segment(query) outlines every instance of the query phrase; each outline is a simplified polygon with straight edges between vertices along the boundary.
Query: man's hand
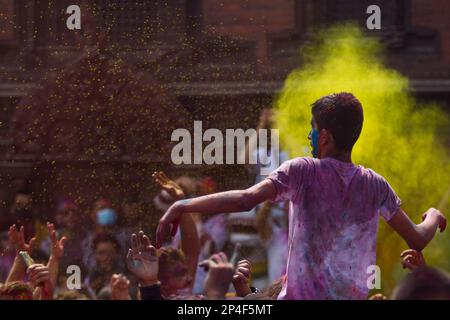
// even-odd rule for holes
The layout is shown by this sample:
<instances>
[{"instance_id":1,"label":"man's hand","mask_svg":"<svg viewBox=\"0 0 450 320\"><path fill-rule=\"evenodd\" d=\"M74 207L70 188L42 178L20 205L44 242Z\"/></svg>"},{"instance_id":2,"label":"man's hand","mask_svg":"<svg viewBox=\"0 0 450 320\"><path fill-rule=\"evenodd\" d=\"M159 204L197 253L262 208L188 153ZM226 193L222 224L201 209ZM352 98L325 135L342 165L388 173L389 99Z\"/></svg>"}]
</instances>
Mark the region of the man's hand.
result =
<instances>
[{"instance_id":1,"label":"man's hand","mask_svg":"<svg viewBox=\"0 0 450 320\"><path fill-rule=\"evenodd\" d=\"M184 199L185 197L184 191L182 189L176 182L170 179L166 176L164 172L160 171L158 172L154 172L152 175L154 181L160 185L160 187L167 191L171 197L172 197L176 200Z\"/></svg>"},{"instance_id":2,"label":"man's hand","mask_svg":"<svg viewBox=\"0 0 450 320\"><path fill-rule=\"evenodd\" d=\"M51 257L59 260L62 256L64 251L64 246L67 239L66 237L63 237L59 240L58 241L55 229L54 224L47 222L47 227L48 229L51 242Z\"/></svg>"},{"instance_id":3,"label":"man's hand","mask_svg":"<svg viewBox=\"0 0 450 320\"><path fill-rule=\"evenodd\" d=\"M48 267L41 264L32 264L27 270L28 279L33 288L41 287L40 299L46 300L48 299L52 299L53 292L53 288Z\"/></svg>"},{"instance_id":4,"label":"man's hand","mask_svg":"<svg viewBox=\"0 0 450 320\"><path fill-rule=\"evenodd\" d=\"M249 286L249 282L251 275L251 265L249 261L247 260L241 260L240 262L239 260L237 267L233 276L233 278L232 282L236 292L236 295L240 297L244 297L247 295L252 293L252 292Z\"/></svg>"},{"instance_id":5,"label":"man's hand","mask_svg":"<svg viewBox=\"0 0 450 320\"><path fill-rule=\"evenodd\" d=\"M225 295L231 282L233 279L234 272L234 268L232 264L228 260L226 256L222 251L220 253L212 255L211 258L200 263L200 266L209 268L209 272L205 281L204 293L208 299L217 299L215 300L225 299Z\"/></svg>"},{"instance_id":6,"label":"man's hand","mask_svg":"<svg viewBox=\"0 0 450 320\"><path fill-rule=\"evenodd\" d=\"M423 221L428 217L434 216L437 218L438 222L438 226L440 230L440 232L442 232L446 229L447 221L445 216L438 210L434 208L429 208L422 216L422 221Z\"/></svg>"},{"instance_id":7,"label":"man's hand","mask_svg":"<svg viewBox=\"0 0 450 320\"><path fill-rule=\"evenodd\" d=\"M169 208L163 216L159 221L156 233L156 247L159 248L161 247L165 239L170 235L173 237L176 233L180 222L182 213L178 205L178 201L171 206ZM181 200L184 201L190 201L188 200Z\"/></svg>"},{"instance_id":8,"label":"man's hand","mask_svg":"<svg viewBox=\"0 0 450 320\"><path fill-rule=\"evenodd\" d=\"M131 299L129 295L129 288L130 282L127 278L127 277L121 274L113 274L111 278L110 284L112 296L112 300L131 300Z\"/></svg>"},{"instance_id":9,"label":"man's hand","mask_svg":"<svg viewBox=\"0 0 450 320\"><path fill-rule=\"evenodd\" d=\"M34 243L35 241L35 237L31 238L28 244L25 241L24 228L22 225L18 231L15 224L10 227L8 234L9 240L14 247L17 253L20 251L25 251L30 253L33 248Z\"/></svg>"},{"instance_id":10,"label":"man's hand","mask_svg":"<svg viewBox=\"0 0 450 320\"><path fill-rule=\"evenodd\" d=\"M138 235L134 234L132 236L132 248L128 250L127 259L128 270L138 278L140 286L142 287L154 285L158 283L158 274L159 268L158 263L157 250L152 246L149 238L145 235L143 231L139 231Z\"/></svg>"},{"instance_id":11,"label":"man's hand","mask_svg":"<svg viewBox=\"0 0 450 320\"><path fill-rule=\"evenodd\" d=\"M412 270L419 267L424 266L426 265L425 260L422 253L418 251L412 249L408 249L408 250L403 251L400 256L403 258L401 263L403 267Z\"/></svg>"}]
</instances>

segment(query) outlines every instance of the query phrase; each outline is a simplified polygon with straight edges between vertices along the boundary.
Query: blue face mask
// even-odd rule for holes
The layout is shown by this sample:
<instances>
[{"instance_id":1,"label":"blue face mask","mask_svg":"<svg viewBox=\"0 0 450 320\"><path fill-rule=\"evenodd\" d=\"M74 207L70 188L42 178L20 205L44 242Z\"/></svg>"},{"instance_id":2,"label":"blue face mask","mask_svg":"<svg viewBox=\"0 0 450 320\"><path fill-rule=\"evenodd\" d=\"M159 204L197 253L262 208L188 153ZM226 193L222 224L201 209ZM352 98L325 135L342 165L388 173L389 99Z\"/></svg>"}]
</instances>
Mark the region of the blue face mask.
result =
<instances>
[{"instance_id":1,"label":"blue face mask","mask_svg":"<svg viewBox=\"0 0 450 320\"><path fill-rule=\"evenodd\" d=\"M98 211L96 215L97 217L97 223L102 226L109 226L114 225L117 219L117 215L115 211L111 209L103 209L99 211Z\"/></svg>"},{"instance_id":2,"label":"blue face mask","mask_svg":"<svg viewBox=\"0 0 450 320\"><path fill-rule=\"evenodd\" d=\"M312 154L314 158L317 158L318 156L318 143L319 131L313 128L311 134L312 150Z\"/></svg>"}]
</instances>

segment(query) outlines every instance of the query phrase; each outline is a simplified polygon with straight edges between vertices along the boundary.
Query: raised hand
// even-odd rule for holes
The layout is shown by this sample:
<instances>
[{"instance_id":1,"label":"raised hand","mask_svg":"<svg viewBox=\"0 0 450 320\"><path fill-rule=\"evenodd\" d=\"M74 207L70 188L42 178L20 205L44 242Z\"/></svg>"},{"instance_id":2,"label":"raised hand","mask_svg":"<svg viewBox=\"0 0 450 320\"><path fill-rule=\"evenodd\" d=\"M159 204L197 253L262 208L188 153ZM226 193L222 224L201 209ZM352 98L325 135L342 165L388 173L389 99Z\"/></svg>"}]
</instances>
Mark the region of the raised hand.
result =
<instances>
[{"instance_id":1,"label":"raised hand","mask_svg":"<svg viewBox=\"0 0 450 320\"><path fill-rule=\"evenodd\" d=\"M229 286L233 278L234 272L234 267L228 260L226 256L222 251L220 253L212 255L209 259L204 261L199 264L199 266L209 269L209 271L205 283L204 294L210 299L224 299Z\"/></svg>"},{"instance_id":2,"label":"raised hand","mask_svg":"<svg viewBox=\"0 0 450 320\"><path fill-rule=\"evenodd\" d=\"M8 234L9 240L14 247L17 253L20 251L26 251L30 253L33 248L34 243L35 241L35 237L33 237L27 244L25 241L24 228L25 227L21 226L18 232L16 225L14 223L10 228L8 232Z\"/></svg>"},{"instance_id":3,"label":"raised hand","mask_svg":"<svg viewBox=\"0 0 450 320\"><path fill-rule=\"evenodd\" d=\"M110 284L112 296L112 300L130 300L129 291L130 282L127 278L127 277L121 274L113 274L111 278Z\"/></svg>"},{"instance_id":4,"label":"raised hand","mask_svg":"<svg viewBox=\"0 0 450 320\"><path fill-rule=\"evenodd\" d=\"M47 222L47 227L48 229L51 242L51 256L59 260L62 256L64 251L64 246L67 239L66 237L63 237L59 240L58 241L55 229L54 224Z\"/></svg>"},{"instance_id":5,"label":"raised hand","mask_svg":"<svg viewBox=\"0 0 450 320\"><path fill-rule=\"evenodd\" d=\"M128 269L139 279L139 283L142 287L154 285L158 283L158 273L159 269L158 262L157 251L155 247L151 245L150 239L145 235L143 231L139 231L138 235L134 234L132 236L132 246L127 255L127 261Z\"/></svg>"},{"instance_id":6,"label":"raised hand","mask_svg":"<svg viewBox=\"0 0 450 320\"><path fill-rule=\"evenodd\" d=\"M401 263L403 268L407 268L411 270L426 265L425 260L422 253L418 251L412 249L408 249L408 250L403 251L400 256L403 258Z\"/></svg>"},{"instance_id":7,"label":"raised hand","mask_svg":"<svg viewBox=\"0 0 450 320\"><path fill-rule=\"evenodd\" d=\"M236 292L236 296L243 297L253 292L252 291L249 286L249 282L251 275L251 265L249 261L247 260L242 260L240 261L239 261L234 273L232 282Z\"/></svg>"},{"instance_id":8,"label":"raised hand","mask_svg":"<svg viewBox=\"0 0 450 320\"><path fill-rule=\"evenodd\" d=\"M175 182L167 177L164 172L160 171L158 172L154 172L152 175L154 181L160 185L160 187L167 191L174 199L175 200L179 200L184 198L185 196L184 192L180 186Z\"/></svg>"}]
</instances>

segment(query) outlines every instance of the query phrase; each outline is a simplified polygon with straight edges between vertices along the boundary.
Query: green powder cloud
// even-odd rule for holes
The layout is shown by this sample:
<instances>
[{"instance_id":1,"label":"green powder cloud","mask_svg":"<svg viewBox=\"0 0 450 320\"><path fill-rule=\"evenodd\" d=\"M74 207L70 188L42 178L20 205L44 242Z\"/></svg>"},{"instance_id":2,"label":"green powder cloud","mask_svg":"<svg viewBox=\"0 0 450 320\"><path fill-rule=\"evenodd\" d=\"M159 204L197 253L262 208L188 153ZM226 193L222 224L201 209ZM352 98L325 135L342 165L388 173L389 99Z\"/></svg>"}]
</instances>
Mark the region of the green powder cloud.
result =
<instances>
[{"instance_id":1,"label":"green powder cloud","mask_svg":"<svg viewBox=\"0 0 450 320\"><path fill-rule=\"evenodd\" d=\"M311 111L310 105L321 96L345 91L353 93L362 103L364 110L364 123L362 133L354 148L352 157L354 162L373 169L385 177L402 200L402 207L416 223L421 222L421 214L430 207L438 207L447 214L450 207L444 196L450 188L450 170L449 153L444 144L444 140L448 138L449 116L436 105L419 105L408 92L408 79L397 72L384 66L382 58L383 48L376 39L365 36L357 27L350 25L340 25L318 33L313 45L301 48L302 67L291 72L285 81L283 88L276 98L275 105L277 110L276 125L280 130L281 146L288 151L292 157L310 155L310 149L307 135L310 129ZM397 280L406 273L400 269L400 252L406 248L406 244L384 223L380 223L377 257L377 264L381 267L383 292L389 293ZM443 234L437 235L435 239L424 251L427 263L450 271L450 229Z\"/></svg>"}]
</instances>

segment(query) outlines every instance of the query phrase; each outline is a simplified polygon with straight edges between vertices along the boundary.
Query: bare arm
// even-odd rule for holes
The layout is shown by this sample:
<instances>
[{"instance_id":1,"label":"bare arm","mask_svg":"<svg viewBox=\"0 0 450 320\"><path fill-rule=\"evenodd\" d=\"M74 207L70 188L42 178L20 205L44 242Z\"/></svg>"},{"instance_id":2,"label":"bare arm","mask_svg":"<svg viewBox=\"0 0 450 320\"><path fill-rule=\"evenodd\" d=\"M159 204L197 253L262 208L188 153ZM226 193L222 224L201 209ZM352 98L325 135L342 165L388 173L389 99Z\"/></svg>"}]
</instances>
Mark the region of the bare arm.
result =
<instances>
[{"instance_id":1,"label":"bare arm","mask_svg":"<svg viewBox=\"0 0 450 320\"><path fill-rule=\"evenodd\" d=\"M58 241L55 229L54 224L47 222L47 226L51 242L51 255L48 261L47 265L50 277L51 282L54 288L56 286L59 270L59 263L64 251L64 246L67 239L66 237L63 237Z\"/></svg>"},{"instance_id":2,"label":"bare arm","mask_svg":"<svg viewBox=\"0 0 450 320\"><path fill-rule=\"evenodd\" d=\"M446 224L446 219L440 211L432 208L423 214L423 222L417 225L413 223L403 210L399 208L392 218L388 222L391 228L395 230L407 243L410 248L419 251L423 250L433 238L438 227L440 228L441 232L445 230Z\"/></svg>"},{"instance_id":3,"label":"bare arm","mask_svg":"<svg viewBox=\"0 0 450 320\"><path fill-rule=\"evenodd\" d=\"M196 274L198 259L200 252L200 241L197 232L196 225L190 213L181 216L180 225L181 247L187 261L188 271L193 280ZM154 172L152 176L157 184L167 191L174 200L185 199L185 194L181 186L176 182L167 177L165 173L161 171L157 172ZM192 287L194 283L192 280Z\"/></svg>"},{"instance_id":4,"label":"bare arm","mask_svg":"<svg viewBox=\"0 0 450 320\"><path fill-rule=\"evenodd\" d=\"M198 259L200 252L200 243L198 235L196 226L191 214L187 212L187 214L182 215L180 222L181 248L186 258L187 262L188 272L194 280L197 269ZM192 280L192 287L194 283Z\"/></svg>"},{"instance_id":5,"label":"bare arm","mask_svg":"<svg viewBox=\"0 0 450 320\"><path fill-rule=\"evenodd\" d=\"M270 180L267 179L245 190L235 190L208 195L196 198L178 201L170 207L160 220L157 231L157 246L160 247L164 238L170 233L175 234L182 214L189 212L208 213L226 213L246 211L251 209L261 202L274 199L276 194L276 188Z\"/></svg>"},{"instance_id":6,"label":"bare arm","mask_svg":"<svg viewBox=\"0 0 450 320\"><path fill-rule=\"evenodd\" d=\"M267 179L245 190L235 190L218 193L180 201L174 204L182 213L187 212L210 213L228 213L246 211L250 210L260 203L267 200L272 200L276 194L276 190L272 182Z\"/></svg>"},{"instance_id":7,"label":"bare arm","mask_svg":"<svg viewBox=\"0 0 450 320\"><path fill-rule=\"evenodd\" d=\"M55 288L57 285L58 276L59 270L59 259L54 257L55 256L50 256L49 261L48 259L47 267L49 271L51 283Z\"/></svg>"},{"instance_id":8,"label":"bare arm","mask_svg":"<svg viewBox=\"0 0 450 320\"><path fill-rule=\"evenodd\" d=\"M16 255L13 264L5 281L5 283L8 283L16 281L23 281L25 277L26 273L26 266L22 259L19 255Z\"/></svg>"}]
</instances>

